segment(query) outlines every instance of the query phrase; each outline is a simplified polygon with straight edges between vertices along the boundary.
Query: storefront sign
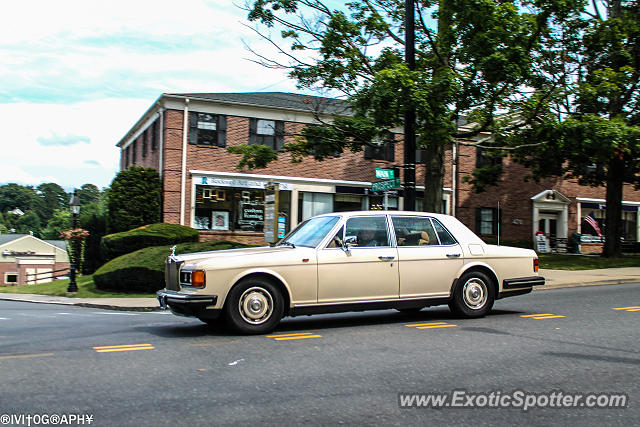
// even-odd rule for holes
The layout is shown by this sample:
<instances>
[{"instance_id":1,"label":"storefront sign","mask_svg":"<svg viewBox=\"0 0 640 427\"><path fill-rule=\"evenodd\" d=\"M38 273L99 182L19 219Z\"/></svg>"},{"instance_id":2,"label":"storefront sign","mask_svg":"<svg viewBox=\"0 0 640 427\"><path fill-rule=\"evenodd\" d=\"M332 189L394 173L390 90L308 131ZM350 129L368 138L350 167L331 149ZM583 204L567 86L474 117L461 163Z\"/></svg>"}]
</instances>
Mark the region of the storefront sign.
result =
<instances>
[{"instance_id":1,"label":"storefront sign","mask_svg":"<svg viewBox=\"0 0 640 427\"><path fill-rule=\"evenodd\" d=\"M278 239L279 229L279 225L277 221L276 214L279 210L279 184L275 183L269 183L265 188L264 222L264 238L267 243L275 243Z\"/></svg>"},{"instance_id":2,"label":"storefront sign","mask_svg":"<svg viewBox=\"0 0 640 427\"><path fill-rule=\"evenodd\" d=\"M267 183L266 181L250 180L227 178L205 177L200 177L198 184L202 185L206 185L224 187L246 188L255 189L264 189ZM289 191L293 188L292 184L286 183L279 183L279 189Z\"/></svg>"}]
</instances>

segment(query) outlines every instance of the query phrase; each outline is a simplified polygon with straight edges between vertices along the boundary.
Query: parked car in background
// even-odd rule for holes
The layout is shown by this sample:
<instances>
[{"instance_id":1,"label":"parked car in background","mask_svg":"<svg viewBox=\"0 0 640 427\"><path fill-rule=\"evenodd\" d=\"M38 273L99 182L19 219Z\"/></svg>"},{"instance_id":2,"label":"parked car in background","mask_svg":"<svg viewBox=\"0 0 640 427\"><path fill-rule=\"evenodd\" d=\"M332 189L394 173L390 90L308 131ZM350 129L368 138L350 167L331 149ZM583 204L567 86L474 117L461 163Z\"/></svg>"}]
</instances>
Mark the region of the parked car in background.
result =
<instances>
[{"instance_id":1,"label":"parked car in background","mask_svg":"<svg viewBox=\"0 0 640 427\"><path fill-rule=\"evenodd\" d=\"M194 316L208 323L217 322L221 316L242 333L265 333L274 329L283 317L321 313L393 308L403 311L416 311L429 306L448 304L452 311L466 317L481 317L490 312L496 299L528 293L535 286L544 285L545 279L538 275L538 257L533 250L486 244L456 218L446 215L414 212L365 211L326 214L310 218L299 225L275 246L207 252L168 256L166 263L166 288L158 293L160 305L178 315Z\"/></svg>"}]
</instances>

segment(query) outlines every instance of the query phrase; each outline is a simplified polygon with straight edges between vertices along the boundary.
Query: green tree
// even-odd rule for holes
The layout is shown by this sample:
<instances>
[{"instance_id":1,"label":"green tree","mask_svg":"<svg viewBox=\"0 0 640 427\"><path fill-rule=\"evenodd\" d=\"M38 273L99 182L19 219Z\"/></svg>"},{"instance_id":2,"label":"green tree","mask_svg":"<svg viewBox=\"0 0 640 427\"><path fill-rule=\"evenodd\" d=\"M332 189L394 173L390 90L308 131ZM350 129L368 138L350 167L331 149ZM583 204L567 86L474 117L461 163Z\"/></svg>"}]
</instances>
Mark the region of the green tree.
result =
<instances>
[{"instance_id":1,"label":"green tree","mask_svg":"<svg viewBox=\"0 0 640 427\"><path fill-rule=\"evenodd\" d=\"M60 239L60 234L62 230L68 229L72 227L72 216L68 208L64 209L56 209L41 234L43 239L57 240Z\"/></svg>"},{"instance_id":2,"label":"green tree","mask_svg":"<svg viewBox=\"0 0 640 427\"><path fill-rule=\"evenodd\" d=\"M19 208L24 212L35 209L37 207L39 199L37 194L32 186L22 186L15 183L10 183L5 185L0 186L0 212L5 212L13 210L15 208Z\"/></svg>"},{"instance_id":3,"label":"green tree","mask_svg":"<svg viewBox=\"0 0 640 427\"><path fill-rule=\"evenodd\" d=\"M28 211L23 215L18 217L15 224L16 232L20 234L26 234L33 233L36 237L40 237L41 224L39 216L33 211Z\"/></svg>"},{"instance_id":4,"label":"green tree","mask_svg":"<svg viewBox=\"0 0 640 427\"><path fill-rule=\"evenodd\" d=\"M36 191L41 201L38 205L38 213L42 222L45 223L49 221L53 216L56 210L68 209L69 195L62 187L55 183L44 183L36 186Z\"/></svg>"},{"instance_id":5,"label":"green tree","mask_svg":"<svg viewBox=\"0 0 640 427\"><path fill-rule=\"evenodd\" d=\"M104 203L90 203L82 207L79 217L79 221L80 227L89 231L89 237L85 240L84 257L84 262L82 266L82 274L91 274L99 268L105 262L100 249L100 241L107 233L106 220L106 209Z\"/></svg>"},{"instance_id":6,"label":"green tree","mask_svg":"<svg viewBox=\"0 0 640 427\"><path fill-rule=\"evenodd\" d=\"M159 176L155 169L134 166L118 173L111 184L107 204L107 231L111 233L129 230L143 225L160 222L161 203L161 184Z\"/></svg>"},{"instance_id":7,"label":"green tree","mask_svg":"<svg viewBox=\"0 0 640 427\"><path fill-rule=\"evenodd\" d=\"M540 72L530 86L536 97L544 100L546 115L535 114L536 107L527 104L523 111L523 115L536 116L530 126L514 133L501 134L499 139L516 144L524 140L536 141L537 145L524 152L517 152L517 158L532 169L535 176L564 175L578 179L581 184L606 187L606 199L605 242L603 256L620 256L621 250L623 183L640 185L640 40L640 4L636 1L615 0L595 1L580 15L559 24L554 31L560 36L548 41L548 50L539 58L538 65Z\"/></svg>"},{"instance_id":8,"label":"green tree","mask_svg":"<svg viewBox=\"0 0 640 427\"><path fill-rule=\"evenodd\" d=\"M424 210L437 212L441 210L445 150L458 138L468 138L511 125L500 118L505 113L516 113L526 101L538 106L542 101L534 98L527 91L544 38L552 35L553 26L570 17L583 1L579 0L550 0L512 1L490 0L416 0L416 66L412 71L404 62L404 2L396 0L355 0L346 4L346 10L334 10L320 0L253 0L249 9L249 19L262 24L262 35L278 47L284 59L270 58L256 53L264 66L288 69L301 88L318 86L340 92L347 96L353 113L318 127L306 127L297 143L284 146L297 158L311 154L319 160L346 150L356 151L389 137L390 130L402 125L405 111L413 107L416 113L417 146L422 149L426 165ZM265 164L264 154L250 149L242 153L242 164ZM272 40L263 27L280 29L281 40ZM474 124L461 131L457 125L463 117ZM532 119L528 118L517 125L526 127ZM280 46L289 43L289 49Z\"/></svg>"},{"instance_id":9,"label":"green tree","mask_svg":"<svg viewBox=\"0 0 640 427\"><path fill-rule=\"evenodd\" d=\"M102 200L102 194L99 188L93 184L86 183L82 185L77 191L78 196L82 205L85 205L91 203L100 203Z\"/></svg>"}]
</instances>

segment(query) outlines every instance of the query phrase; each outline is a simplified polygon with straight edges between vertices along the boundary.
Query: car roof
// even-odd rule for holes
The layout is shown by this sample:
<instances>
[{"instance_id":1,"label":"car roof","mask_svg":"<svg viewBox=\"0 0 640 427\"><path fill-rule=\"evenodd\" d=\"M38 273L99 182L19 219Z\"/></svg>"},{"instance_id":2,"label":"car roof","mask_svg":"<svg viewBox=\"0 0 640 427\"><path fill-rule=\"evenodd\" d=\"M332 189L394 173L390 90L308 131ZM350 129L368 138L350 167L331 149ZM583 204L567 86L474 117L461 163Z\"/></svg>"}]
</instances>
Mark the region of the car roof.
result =
<instances>
[{"instance_id":1,"label":"car roof","mask_svg":"<svg viewBox=\"0 0 640 427\"><path fill-rule=\"evenodd\" d=\"M318 216L360 216L364 215L369 216L395 215L422 216L428 216L437 218L444 217L449 217L449 215L426 212L408 211L400 211L378 210L372 210L368 211L357 211L339 212L335 212L323 214Z\"/></svg>"}]
</instances>

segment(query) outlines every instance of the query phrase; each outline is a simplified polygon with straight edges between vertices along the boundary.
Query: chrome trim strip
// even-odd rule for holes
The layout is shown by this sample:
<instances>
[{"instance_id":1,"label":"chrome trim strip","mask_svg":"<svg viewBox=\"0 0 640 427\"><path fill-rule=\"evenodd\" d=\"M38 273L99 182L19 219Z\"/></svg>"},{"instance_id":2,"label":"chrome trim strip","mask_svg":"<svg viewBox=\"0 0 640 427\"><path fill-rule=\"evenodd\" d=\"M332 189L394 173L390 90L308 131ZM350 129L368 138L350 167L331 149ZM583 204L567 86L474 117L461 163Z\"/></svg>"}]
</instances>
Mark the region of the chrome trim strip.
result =
<instances>
[{"instance_id":1,"label":"chrome trim strip","mask_svg":"<svg viewBox=\"0 0 640 427\"><path fill-rule=\"evenodd\" d=\"M340 301L338 302L323 302L300 304L294 304L290 307L300 308L303 307L307 307L331 305L358 304L372 303L395 302L399 302L419 300L436 299L446 298L450 297L450 293L445 293L441 294L418 297L385 299L367 300Z\"/></svg>"}]
</instances>

